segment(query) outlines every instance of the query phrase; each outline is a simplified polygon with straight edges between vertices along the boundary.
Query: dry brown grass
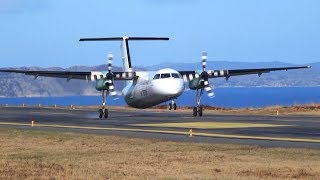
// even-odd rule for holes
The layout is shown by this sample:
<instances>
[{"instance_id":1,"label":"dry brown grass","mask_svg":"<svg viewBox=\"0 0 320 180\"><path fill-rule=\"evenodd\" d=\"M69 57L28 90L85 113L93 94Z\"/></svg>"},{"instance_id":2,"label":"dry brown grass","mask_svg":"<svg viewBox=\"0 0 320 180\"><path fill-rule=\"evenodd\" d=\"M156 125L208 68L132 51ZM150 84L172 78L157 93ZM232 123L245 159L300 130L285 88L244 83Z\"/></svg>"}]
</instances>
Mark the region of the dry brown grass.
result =
<instances>
[{"instance_id":1,"label":"dry brown grass","mask_svg":"<svg viewBox=\"0 0 320 180\"><path fill-rule=\"evenodd\" d=\"M320 105L318 104L309 104L305 105L285 106L273 106L262 108L255 108L235 109L228 109L216 110L216 111L227 114L242 114L261 115L277 115L277 111L280 115L312 115L319 116L320 114Z\"/></svg>"},{"instance_id":2,"label":"dry brown grass","mask_svg":"<svg viewBox=\"0 0 320 180\"><path fill-rule=\"evenodd\" d=\"M314 149L259 148L255 146L181 143L157 140L149 140L123 137L90 135L71 133L28 131L0 129L0 179L47 179L51 178L60 179L164 179L172 178L185 179L275 179L283 178L288 179L318 179L320 175L320 149Z\"/></svg>"},{"instance_id":3,"label":"dry brown grass","mask_svg":"<svg viewBox=\"0 0 320 180\"><path fill-rule=\"evenodd\" d=\"M277 110L280 116L281 115L312 115L319 116L320 114L320 104L303 104L305 105L285 106L273 106L262 108L227 108L219 107L207 106L203 106L207 113L208 112L214 114L236 114L236 115L240 114L245 115L277 115ZM184 111L192 111L192 107L179 107L178 111L179 110ZM167 106L157 106L152 109L156 110L158 109L163 110L167 109Z\"/></svg>"}]
</instances>

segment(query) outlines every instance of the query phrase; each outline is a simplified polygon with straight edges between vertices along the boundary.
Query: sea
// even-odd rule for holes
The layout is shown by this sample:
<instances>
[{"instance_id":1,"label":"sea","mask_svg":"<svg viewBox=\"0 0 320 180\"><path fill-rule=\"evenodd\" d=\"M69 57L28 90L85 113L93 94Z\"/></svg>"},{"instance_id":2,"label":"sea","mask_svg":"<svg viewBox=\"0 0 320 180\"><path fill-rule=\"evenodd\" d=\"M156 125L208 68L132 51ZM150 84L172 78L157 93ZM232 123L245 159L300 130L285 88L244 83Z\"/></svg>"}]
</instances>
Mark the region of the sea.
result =
<instances>
[{"instance_id":1,"label":"sea","mask_svg":"<svg viewBox=\"0 0 320 180\"><path fill-rule=\"evenodd\" d=\"M229 108L256 108L280 105L285 106L307 104L320 103L320 87L230 87L226 88L215 88L215 97L211 98L207 97L205 92L202 98L202 103L206 105ZM30 97L8 98L4 97L0 98L0 105L33 105L54 106L54 105L61 106L68 106L72 105L77 106L82 106L101 105L101 96L67 96L65 97ZM195 97L196 92L191 90L187 91L176 100L178 106L194 106L196 102ZM123 98L124 97L108 97L107 102L108 105L117 106L127 106ZM167 102L163 104L169 104Z\"/></svg>"}]
</instances>

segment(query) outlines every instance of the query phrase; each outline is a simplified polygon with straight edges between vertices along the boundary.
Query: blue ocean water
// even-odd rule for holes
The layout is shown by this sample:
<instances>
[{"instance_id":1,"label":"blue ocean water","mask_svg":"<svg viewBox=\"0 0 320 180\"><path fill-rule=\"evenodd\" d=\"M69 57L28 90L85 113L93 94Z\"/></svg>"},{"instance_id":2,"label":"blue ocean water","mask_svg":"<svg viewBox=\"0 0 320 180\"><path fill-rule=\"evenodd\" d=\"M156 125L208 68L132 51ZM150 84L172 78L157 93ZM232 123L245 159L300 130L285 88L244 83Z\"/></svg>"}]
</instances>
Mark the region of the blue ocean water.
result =
<instances>
[{"instance_id":1,"label":"blue ocean water","mask_svg":"<svg viewBox=\"0 0 320 180\"><path fill-rule=\"evenodd\" d=\"M208 98L205 93L202 99L202 103L206 105L225 107L243 108L250 107L263 107L277 105L294 105L299 104L320 103L320 87L265 87L253 88L242 87L240 88L219 88L215 89L215 98ZM19 105L23 104L30 105L38 105L38 104L51 106L56 105L60 106L81 105L101 105L101 96L72 96L70 97L43 97L21 98L0 98L0 104ZM180 106L195 106L195 91L188 91L178 98L177 103ZM110 105L117 105L126 106L125 102L122 97L116 98L108 97L107 103Z\"/></svg>"},{"instance_id":2,"label":"blue ocean water","mask_svg":"<svg viewBox=\"0 0 320 180\"><path fill-rule=\"evenodd\" d=\"M215 98L208 98L204 96L202 100L203 104L221 107L233 107L237 108L256 107L264 107L278 105L296 105L301 104L320 103L320 87L253 87L246 88L240 88L219 88L215 90ZM188 98L185 96L183 96L183 104L194 104L195 100L194 96L195 92L190 92L190 94L186 94L194 98Z\"/></svg>"}]
</instances>

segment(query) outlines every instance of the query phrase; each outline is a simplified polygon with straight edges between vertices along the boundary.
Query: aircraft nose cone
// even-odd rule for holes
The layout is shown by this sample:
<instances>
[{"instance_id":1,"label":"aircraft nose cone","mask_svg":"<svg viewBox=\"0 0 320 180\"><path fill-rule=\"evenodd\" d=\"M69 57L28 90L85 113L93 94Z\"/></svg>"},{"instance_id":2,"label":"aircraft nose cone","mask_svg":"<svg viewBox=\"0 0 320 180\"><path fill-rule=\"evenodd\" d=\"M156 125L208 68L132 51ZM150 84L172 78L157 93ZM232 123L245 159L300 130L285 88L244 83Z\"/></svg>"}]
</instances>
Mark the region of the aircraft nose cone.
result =
<instances>
[{"instance_id":1,"label":"aircraft nose cone","mask_svg":"<svg viewBox=\"0 0 320 180\"><path fill-rule=\"evenodd\" d=\"M179 96L183 93L185 86L184 88L184 83L182 79L168 79L164 81L161 81L161 80L155 83L154 87L156 92L159 92L157 93L164 96L168 96L174 98Z\"/></svg>"}]
</instances>

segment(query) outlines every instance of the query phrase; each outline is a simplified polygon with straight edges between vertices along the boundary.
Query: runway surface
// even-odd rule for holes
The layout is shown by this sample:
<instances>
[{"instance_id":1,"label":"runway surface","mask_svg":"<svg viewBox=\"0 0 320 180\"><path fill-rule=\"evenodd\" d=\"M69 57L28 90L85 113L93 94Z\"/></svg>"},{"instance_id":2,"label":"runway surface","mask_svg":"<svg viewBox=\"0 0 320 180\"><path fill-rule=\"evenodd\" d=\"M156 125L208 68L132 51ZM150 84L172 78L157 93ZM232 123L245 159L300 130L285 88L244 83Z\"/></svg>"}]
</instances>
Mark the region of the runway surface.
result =
<instances>
[{"instance_id":1,"label":"runway surface","mask_svg":"<svg viewBox=\"0 0 320 180\"><path fill-rule=\"evenodd\" d=\"M255 145L270 147L291 147L320 148L320 117L312 116L266 116L244 115L220 115L206 114L202 117L192 117L191 112L171 112L167 111L163 112L136 110L138 111L110 110L108 119L101 119L97 118L97 112L90 110L75 110L48 108L7 107L6 107L0 107L0 128L13 128L52 131L88 133L96 134L115 135L130 137L146 138L188 142L221 143L229 143ZM33 127L30 125L32 120L35 122ZM192 137L190 137L190 129L192 129Z\"/></svg>"}]
</instances>

